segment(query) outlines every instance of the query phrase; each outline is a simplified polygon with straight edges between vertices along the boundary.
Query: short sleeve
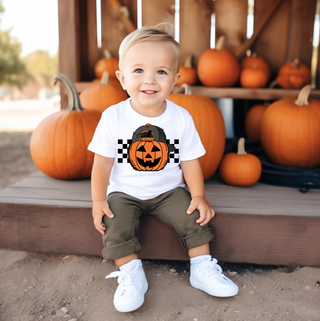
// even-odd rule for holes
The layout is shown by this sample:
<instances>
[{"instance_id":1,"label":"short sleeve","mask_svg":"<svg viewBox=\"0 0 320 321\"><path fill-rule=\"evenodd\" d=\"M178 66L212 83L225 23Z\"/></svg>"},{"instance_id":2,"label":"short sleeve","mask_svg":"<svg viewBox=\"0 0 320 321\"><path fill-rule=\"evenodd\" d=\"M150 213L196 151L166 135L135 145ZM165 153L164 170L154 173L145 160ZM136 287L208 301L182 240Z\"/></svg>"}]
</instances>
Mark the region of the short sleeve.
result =
<instances>
[{"instance_id":1,"label":"short sleeve","mask_svg":"<svg viewBox=\"0 0 320 321\"><path fill-rule=\"evenodd\" d=\"M188 113L186 117L185 124L185 126L183 136L181 140L180 147L180 160L182 161L186 161L196 159L204 155L206 152L195 126L194 122L190 114Z\"/></svg>"},{"instance_id":2,"label":"short sleeve","mask_svg":"<svg viewBox=\"0 0 320 321\"><path fill-rule=\"evenodd\" d=\"M116 154L116 149L115 126L115 120L111 112L106 112L109 110L105 110L107 111L103 112L100 120L97 126L93 137L88 147L88 150L105 157L115 158Z\"/></svg>"}]
</instances>

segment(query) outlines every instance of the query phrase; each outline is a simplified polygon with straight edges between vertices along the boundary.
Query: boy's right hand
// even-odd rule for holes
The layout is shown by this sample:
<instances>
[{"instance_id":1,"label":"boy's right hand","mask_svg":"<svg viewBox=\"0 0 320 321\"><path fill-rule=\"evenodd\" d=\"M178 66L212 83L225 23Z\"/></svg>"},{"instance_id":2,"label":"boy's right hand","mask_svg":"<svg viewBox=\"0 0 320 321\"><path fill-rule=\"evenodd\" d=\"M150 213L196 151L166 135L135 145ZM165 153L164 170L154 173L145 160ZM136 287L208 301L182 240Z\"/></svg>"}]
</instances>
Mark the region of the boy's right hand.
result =
<instances>
[{"instance_id":1,"label":"boy's right hand","mask_svg":"<svg viewBox=\"0 0 320 321\"><path fill-rule=\"evenodd\" d=\"M108 204L104 199L103 201L99 201L93 202L92 215L93 215L94 225L97 230L104 236L106 228L102 221L102 217L106 214L109 218L113 218L115 216L114 215L111 211Z\"/></svg>"}]
</instances>

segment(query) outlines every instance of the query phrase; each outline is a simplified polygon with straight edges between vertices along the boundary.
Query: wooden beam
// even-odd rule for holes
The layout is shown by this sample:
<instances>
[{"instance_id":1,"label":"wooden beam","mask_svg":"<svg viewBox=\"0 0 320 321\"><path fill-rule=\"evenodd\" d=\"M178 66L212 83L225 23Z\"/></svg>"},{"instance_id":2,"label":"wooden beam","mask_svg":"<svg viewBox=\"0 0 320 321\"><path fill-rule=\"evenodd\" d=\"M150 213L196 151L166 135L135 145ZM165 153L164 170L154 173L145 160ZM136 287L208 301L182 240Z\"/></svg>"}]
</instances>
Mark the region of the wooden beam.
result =
<instances>
[{"instance_id":1,"label":"wooden beam","mask_svg":"<svg viewBox=\"0 0 320 321\"><path fill-rule=\"evenodd\" d=\"M80 81L80 57L78 37L78 1L76 0L58 0L59 26L59 72L60 72L66 75L73 81ZM67 108L68 102L68 98L65 90L62 85L60 85L61 107L63 109Z\"/></svg>"},{"instance_id":2,"label":"wooden beam","mask_svg":"<svg viewBox=\"0 0 320 321\"><path fill-rule=\"evenodd\" d=\"M235 51L236 56L239 58L243 57L246 52L251 46L257 38L268 22L279 6L283 0L278 0L273 3L273 5L268 6L268 7L264 14L255 27L254 33L250 39L246 39L243 44L238 47Z\"/></svg>"}]
</instances>

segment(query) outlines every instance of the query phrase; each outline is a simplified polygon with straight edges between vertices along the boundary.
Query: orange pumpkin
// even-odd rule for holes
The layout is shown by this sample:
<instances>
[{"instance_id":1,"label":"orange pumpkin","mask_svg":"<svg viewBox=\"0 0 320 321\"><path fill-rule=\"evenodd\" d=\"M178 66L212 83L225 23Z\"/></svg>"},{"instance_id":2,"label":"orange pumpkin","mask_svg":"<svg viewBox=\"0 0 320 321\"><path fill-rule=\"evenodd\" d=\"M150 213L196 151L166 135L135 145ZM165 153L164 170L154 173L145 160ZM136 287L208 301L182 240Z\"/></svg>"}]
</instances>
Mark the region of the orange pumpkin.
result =
<instances>
[{"instance_id":1,"label":"orange pumpkin","mask_svg":"<svg viewBox=\"0 0 320 321\"><path fill-rule=\"evenodd\" d=\"M215 49L208 49L203 52L199 58L197 70L199 79L205 86L216 87L229 87L234 85L237 81L239 77L240 73L240 66L238 61L235 55L229 50L223 47L225 38L222 35L218 40Z\"/></svg>"},{"instance_id":2,"label":"orange pumpkin","mask_svg":"<svg viewBox=\"0 0 320 321\"><path fill-rule=\"evenodd\" d=\"M255 53L252 53L251 55L251 50L248 50L247 52L247 56L242 60L240 65L241 69L248 68L250 68L254 66L259 69L265 71L268 80L266 81L269 81L271 72L270 69L270 68L267 62L263 57L259 56Z\"/></svg>"},{"instance_id":3,"label":"orange pumpkin","mask_svg":"<svg viewBox=\"0 0 320 321\"><path fill-rule=\"evenodd\" d=\"M246 133L248 137L251 141L257 142L261 140L260 135L260 133L262 118L268 106L264 105L256 105L252 107L251 107L246 116L245 121L245 127Z\"/></svg>"},{"instance_id":4,"label":"orange pumpkin","mask_svg":"<svg viewBox=\"0 0 320 321\"><path fill-rule=\"evenodd\" d=\"M196 68L193 68L192 65L192 55L188 55L186 59L184 65L180 66L179 71L181 73L181 77L177 83L177 84L175 85L180 86L185 83L185 84L194 85L196 84L198 80Z\"/></svg>"},{"instance_id":5,"label":"orange pumpkin","mask_svg":"<svg viewBox=\"0 0 320 321\"><path fill-rule=\"evenodd\" d=\"M98 111L102 113L106 109L111 106L120 102L128 98L126 91L122 89L121 85L114 85L109 82L109 76L108 72L105 72L99 84L95 86L84 89L80 95L80 100L83 107L87 109L94 110ZM116 81L119 83L117 79Z\"/></svg>"},{"instance_id":6,"label":"orange pumpkin","mask_svg":"<svg viewBox=\"0 0 320 321\"><path fill-rule=\"evenodd\" d=\"M206 154L200 158L200 162L205 180L209 179L217 169L224 152L226 134L224 120L221 112L219 108L210 98L198 95L193 95L189 86L184 84L180 87L181 91L184 91L184 94L181 93L170 95L168 99L187 110L191 115L202 142L206 150Z\"/></svg>"},{"instance_id":7,"label":"orange pumpkin","mask_svg":"<svg viewBox=\"0 0 320 321\"><path fill-rule=\"evenodd\" d=\"M306 85L310 82L310 70L306 65L299 61L299 59L296 59L292 62L290 62L282 66L279 71L276 79L276 83L283 88L294 88L299 89Z\"/></svg>"},{"instance_id":8,"label":"orange pumpkin","mask_svg":"<svg viewBox=\"0 0 320 321\"><path fill-rule=\"evenodd\" d=\"M220 174L223 181L230 185L237 186L249 186L253 185L258 182L262 172L262 168L261 161L255 155L246 153L244 146L245 138L240 138L238 142L238 153L229 153L224 156L221 162L219 169Z\"/></svg>"},{"instance_id":9,"label":"orange pumpkin","mask_svg":"<svg viewBox=\"0 0 320 321\"><path fill-rule=\"evenodd\" d=\"M96 111L83 109L80 103L78 94L71 81L64 74L56 74L53 78L53 82L61 81L67 89L69 105L66 110L62 110L47 117L39 124L32 134L30 142L30 151L32 159L39 170L54 178L68 180L81 179L90 178L94 158L94 154L86 149L93 136L96 127L100 119L101 114Z\"/></svg>"},{"instance_id":10,"label":"orange pumpkin","mask_svg":"<svg viewBox=\"0 0 320 321\"><path fill-rule=\"evenodd\" d=\"M104 58L99 59L95 65L94 68L94 72L96 77L100 79L103 75L103 74L106 70L109 74L111 79L112 78L116 78L116 72L119 68L118 69L119 60L116 58L112 57L112 56L109 50L105 50L104 53Z\"/></svg>"},{"instance_id":11,"label":"orange pumpkin","mask_svg":"<svg viewBox=\"0 0 320 321\"><path fill-rule=\"evenodd\" d=\"M297 100L292 97L279 100L270 105L267 109L263 117L261 127L261 140L263 148L269 158L272 162L283 166L309 168L320 167L320 101L316 99L308 99L311 90L311 86L307 84L300 92Z\"/></svg>"},{"instance_id":12,"label":"orange pumpkin","mask_svg":"<svg viewBox=\"0 0 320 321\"><path fill-rule=\"evenodd\" d=\"M241 70L240 79L240 83L242 87L249 88L261 88L265 87L268 81L268 76L264 70L258 68L254 65L255 66L245 68Z\"/></svg>"},{"instance_id":13,"label":"orange pumpkin","mask_svg":"<svg viewBox=\"0 0 320 321\"><path fill-rule=\"evenodd\" d=\"M130 163L134 169L141 171L158 171L162 169L166 166L168 160L169 154L169 150L168 145L165 141L165 135L163 131L158 127L150 124L146 124L145 126L141 126L133 135L133 139L138 136L140 140L133 141L130 145L128 150ZM162 131L163 141L157 141L155 137L154 131L161 131ZM137 135L137 131L139 134Z\"/></svg>"}]
</instances>

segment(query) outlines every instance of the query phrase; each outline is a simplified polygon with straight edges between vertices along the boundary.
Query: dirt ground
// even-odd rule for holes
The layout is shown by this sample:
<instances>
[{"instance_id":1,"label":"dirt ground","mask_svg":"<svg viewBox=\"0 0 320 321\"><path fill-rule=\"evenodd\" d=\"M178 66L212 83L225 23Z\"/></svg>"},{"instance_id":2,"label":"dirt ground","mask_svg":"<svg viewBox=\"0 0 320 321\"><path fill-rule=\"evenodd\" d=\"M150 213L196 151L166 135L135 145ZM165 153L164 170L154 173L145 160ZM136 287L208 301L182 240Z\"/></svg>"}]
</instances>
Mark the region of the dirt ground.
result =
<instances>
[{"instance_id":1,"label":"dirt ground","mask_svg":"<svg viewBox=\"0 0 320 321\"><path fill-rule=\"evenodd\" d=\"M117 284L115 279L104 280L104 276L117 269L113 263L104 261L101 257L35 253L0 250L0 321L22 321L41 320L58 321L63 320L76 321L119 321L123 320L160 321L180 320L199 321L210 320L229 321L252 321L263 320L285 321L320 320L320 268L310 267L295 267L263 266L244 264L221 263L224 271L240 288L239 294L232 298L215 298L191 287L189 283L189 262L143 260L149 286L144 305L135 312L122 314L115 311L112 300ZM41 108L13 108L9 111L0 104L0 189L10 186L22 178L37 170L31 159L28 146L32 130L42 118L56 110L49 106Z\"/></svg>"}]
</instances>

